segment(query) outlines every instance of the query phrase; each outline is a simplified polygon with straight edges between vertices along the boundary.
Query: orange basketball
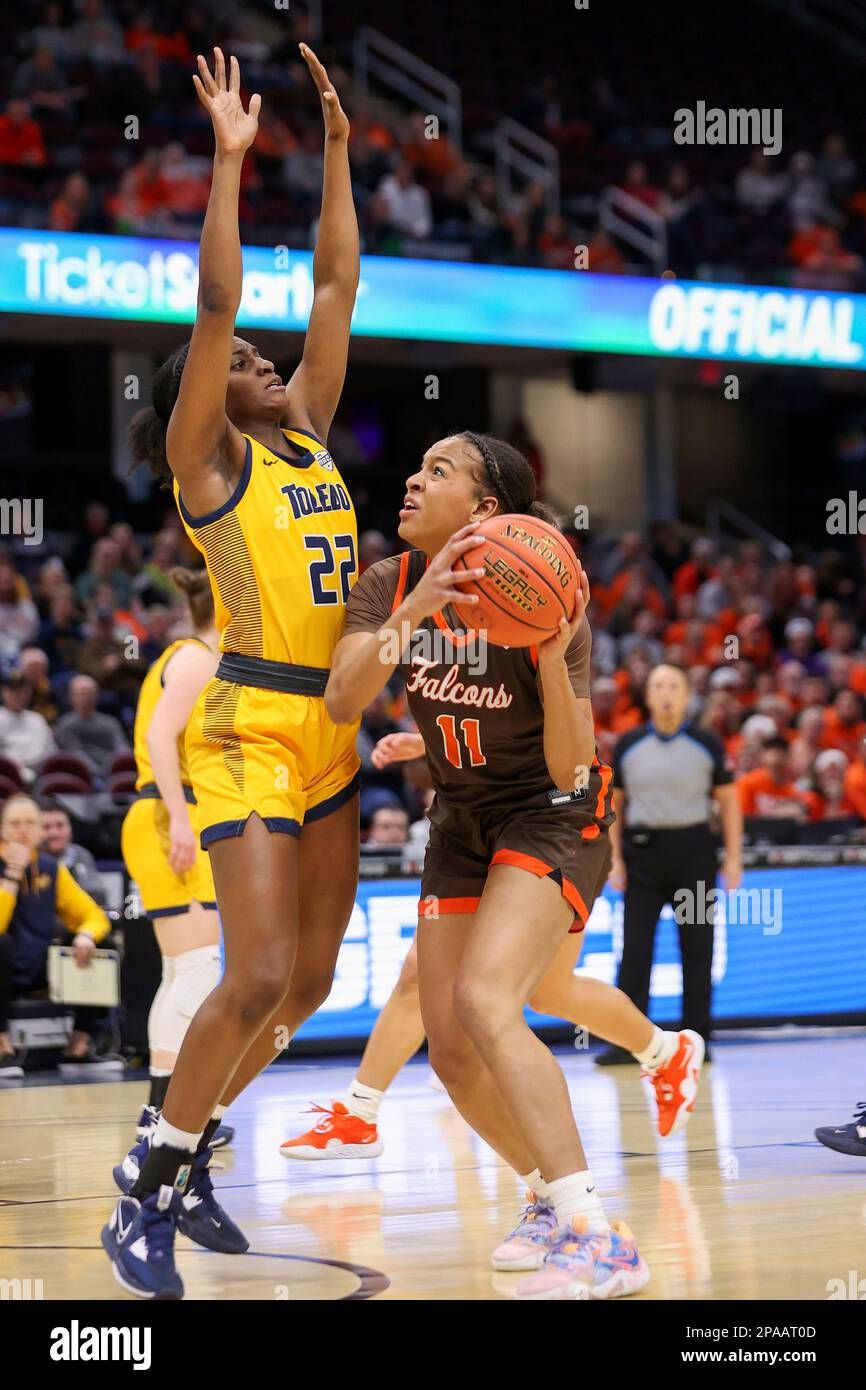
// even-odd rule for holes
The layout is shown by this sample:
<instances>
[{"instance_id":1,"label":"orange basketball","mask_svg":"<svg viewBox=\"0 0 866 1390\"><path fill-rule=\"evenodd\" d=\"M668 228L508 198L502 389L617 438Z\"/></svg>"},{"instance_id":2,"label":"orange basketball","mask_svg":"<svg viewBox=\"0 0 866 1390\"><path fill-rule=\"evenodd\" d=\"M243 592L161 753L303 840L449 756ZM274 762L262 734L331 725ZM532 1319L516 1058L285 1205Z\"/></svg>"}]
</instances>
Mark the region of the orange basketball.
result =
<instances>
[{"instance_id":1,"label":"orange basketball","mask_svg":"<svg viewBox=\"0 0 866 1390\"><path fill-rule=\"evenodd\" d=\"M572 618L578 586L576 556L560 532L544 521L523 514L498 515L482 523L475 534L478 544L465 551L455 562L455 570L484 568L483 577L465 583L465 592L478 594L477 605L453 604L464 627L484 631L487 640L496 645L522 648L537 643L557 631L561 617Z\"/></svg>"}]
</instances>

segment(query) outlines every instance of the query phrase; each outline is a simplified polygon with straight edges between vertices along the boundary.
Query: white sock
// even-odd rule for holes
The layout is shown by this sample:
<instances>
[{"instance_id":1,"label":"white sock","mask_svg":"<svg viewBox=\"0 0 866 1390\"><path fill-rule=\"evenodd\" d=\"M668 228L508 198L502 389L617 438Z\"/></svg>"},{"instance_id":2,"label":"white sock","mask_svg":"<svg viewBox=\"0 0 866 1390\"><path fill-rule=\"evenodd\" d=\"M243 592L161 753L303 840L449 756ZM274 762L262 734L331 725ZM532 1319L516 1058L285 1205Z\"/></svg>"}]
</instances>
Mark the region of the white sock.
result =
<instances>
[{"instance_id":1,"label":"white sock","mask_svg":"<svg viewBox=\"0 0 866 1390\"><path fill-rule=\"evenodd\" d=\"M656 1026L653 1030L653 1035L650 1042L642 1052L637 1052L632 1054L642 1065L651 1070L667 1064L672 1059L679 1045L679 1037L678 1033L662 1030Z\"/></svg>"},{"instance_id":2,"label":"white sock","mask_svg":"<svg viewBox=\"0 0 866 1390\"><path fill-rule=\"evenodd\" d=\"M151 1142L152 1148L164 1145L187 1152L196 1153L203 1132L196 1133L184 1131L172 1125L165 1118L161 1112Z\"/></svg>"},{"instance_id":3,"label":"white sock","mask_svg":"<svg viewBox=\"0 0 866 1390\"><path fill-rule=\"evenodd\" d=\"M156 1068L150 1065L149 1070L149 1075L152 1077L166 1077L172 1075L172 1069L164 1068Z\"/></svg>"},{"instance_id":4,"label":"white sock","mask_svg":"<svg viewBox=\"0 0 866 1390\"><path fill-rule=\"evenodd\" d=\"M542 1177L540 1172L537 1168L528 1174L518 1174L523 1184L539 1198L543 1201L548 1200L548 1188Z\"/></svg>"},{"instance_id":5,"label":"white sock","mask_svg":"<svg viewBox=\"0 0 866 1390\"><path fill-rule=\"evenodd\" d=\"M221 1121L225 1114L228 1107L224 1105L218 1105L213 1109L212 1119L214 1120Z\"/></svg>"},{"instance_id":6,"label":"white sock","mask_svg":"<svg viewBox=\"0 0 866 1390\"><path fill-rule=\"evenodd\" d=\"M584 1170L547 1182L550 1203L555 1207L558 1227L565 1226L575 1217L587 1220L589 1232L604 1232L610 1228L590 1170Z\"/></svg>"},{"instance_id":7,"label":"white sock","mask_svg":"<svg viewBox=\"0 0 866 1390\"><path fill-rule=\"evenodd\" d=\"M344 1102L349 1112L370 1124L376 1123L380 1105L384 1097L384 1092L361 1083L355 1078L348 1089L344 1097Z\"/></svg>"}]
</instances>

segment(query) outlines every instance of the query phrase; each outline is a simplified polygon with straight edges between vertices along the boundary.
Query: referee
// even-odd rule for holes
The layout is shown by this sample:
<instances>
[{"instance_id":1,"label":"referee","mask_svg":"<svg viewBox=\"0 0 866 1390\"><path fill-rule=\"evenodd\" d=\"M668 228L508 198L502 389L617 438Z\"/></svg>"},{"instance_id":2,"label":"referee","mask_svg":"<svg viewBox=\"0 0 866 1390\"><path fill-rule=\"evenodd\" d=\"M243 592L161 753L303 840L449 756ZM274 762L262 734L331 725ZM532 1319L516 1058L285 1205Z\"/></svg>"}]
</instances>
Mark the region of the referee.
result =
<instances>
[{"instance_id":1,"label":"referee","mask_svg":"<svg viewBox=\"0 0 866 1390\"><path fill-rule=\"evenodd\" d=\"M728 891L738 888L741 878L742 816L721 745L711 733L686 720L690 689L687 673L678 667L662 663L651 670L644 697L651 721L622 735L613 754L615 822L610 829L613 854L610 886L624 890L623 954L616 983L644 1013L649 1013L650 983L656 928L662 907L687 889L694 896L684 902L699 905L678 928L682 966L682 1027L694 1029L707 1041L711 1027L711 974L714 928L706 896L715 885L717 870L716 841L709 822L714 799L720 806L724 839L723 884ZM631 1054L611 1046L596 1057L599 1066L635 1061Z\"/></svg>"}]
</instances>

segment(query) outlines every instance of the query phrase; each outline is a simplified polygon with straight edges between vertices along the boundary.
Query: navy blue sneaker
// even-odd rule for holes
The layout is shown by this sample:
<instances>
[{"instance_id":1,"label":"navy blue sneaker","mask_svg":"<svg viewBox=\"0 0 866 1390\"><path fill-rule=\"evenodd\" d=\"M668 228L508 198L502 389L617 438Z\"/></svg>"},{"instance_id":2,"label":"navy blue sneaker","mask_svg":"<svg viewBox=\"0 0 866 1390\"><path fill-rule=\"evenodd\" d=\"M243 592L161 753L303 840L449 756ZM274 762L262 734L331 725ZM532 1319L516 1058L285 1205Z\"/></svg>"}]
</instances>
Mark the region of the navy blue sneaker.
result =
<instances>
[{"instance_id":1,"label":"navy blue sneaker","mask_svg":"<svg viewBox=\"0 0 866 1390\"><path fill-rule=\"evenodd\" d=\"M174 1263L174 1242L176 1222L181 1202L180 1194L173 1188L165 1185L142 1201L129 1197L120 1197L108 1223L101 1232L102 1243L111 1261L113 1273L118 1283L130 1293L142 1298L157 1300L181 1300L184 1292L183 1284Z\"/></svg>"},{"instance_id":2,"label":"navy blue sneaker","mask_svg":"<svg viewBox=\"0 0 866 1390\"><path fill-rule=\"evenodd\" d=\"M209 1172L209 1164L212 1154L210 1149L204 1149L193 1161L187 1186L178 1215L178 1229L195 1242L207 1248L224 1253L234 1254L244 1253L249 1247L249 1241L217 1202ZM114 1180L122 1192L128 1194L138 1178L140 1169L149 1151L150 1138L146 1137L134 1146L120 1165L113 1169Z\"/></svg>"},{"instance_id":3,"label":"navy blue sneaker","mask_svg":"<svg viewBox=\"0 0 866 1390\"><path fill-rule=\"evenodd\" d=\"M206 1148L194 1158L186 1191L182 1198L177 1217L177 1229L198 1244L215 1251L230 1254L244 1253L249 1247L249 1241L216 1200L208 1166L212 1156L210 1148Z\"/></svg>"},{"instance_id":4,"label":"navy blue sneaker","mask_svg":"<svg viewBox=\"0 0 866 1390\"><path fill-rule=\"evenodd\" d=\"M136 1140L142 1140L155 1129L161 1112L159 1108L151 1105L145 1105L142 1110L136 1130ZM227 1125L220 1125L210 1141L210 1148L215 1149L227 1146L233 1141L235 1134L234 1128Z\"/></svg>"},{"instance_id":5,"label":"navy blue sneaker","mask_svg":"<svg viewBox=\"0 0 866 1390\"><path fill-rule=\"evenodd\" d=\"M113 1175L116 1184L122 1193L128 1195L138 1178L140 1168L148 1153L152 1131L147 1130L143 1137L139 1138L120 1165L114 1166Z\"/></svg>"},{"instance_id":6,"label":"navy blue sneaker","mask_svg":"<svg viewBox=\"0 0 866 1390\"><path fill-rule=\"evenodd\" d=\"M866 1158L866 1102L859 1102L853 1123L842 1127L823 1127L815 1130L815 1137L824 1145L836 1151L850 1155Z\"/></svg>"}]
</instances>

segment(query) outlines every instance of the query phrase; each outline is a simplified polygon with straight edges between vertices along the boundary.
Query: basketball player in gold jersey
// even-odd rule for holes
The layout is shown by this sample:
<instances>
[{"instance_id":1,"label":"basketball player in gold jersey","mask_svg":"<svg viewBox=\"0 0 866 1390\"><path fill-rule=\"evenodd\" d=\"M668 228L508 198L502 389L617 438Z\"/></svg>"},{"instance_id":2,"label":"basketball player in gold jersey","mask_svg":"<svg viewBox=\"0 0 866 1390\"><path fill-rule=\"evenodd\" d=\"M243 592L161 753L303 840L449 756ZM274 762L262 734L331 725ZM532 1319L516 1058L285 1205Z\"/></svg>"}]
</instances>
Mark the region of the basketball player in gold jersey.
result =
<instances>
[{"instance_id":1,"label":"basketball player in gold jersey","mask_svg":"<svg viewBox=\"0 0 866 1390\"><path fill-rule=\"evenodd\" d=\"M149 1011L150 1093L139 1119L137 1137L140 1141L155 1127L181 1043L194 1013L220 980L220 930L209 856L200 846L196 819L197 810L184 745L184 732L199 694L215 673L218 657L213 598L206 572L176 568L170 577L188 603L193 634L171 642L151 666L139 693L134 730L137 796L125 817L120 841L127 870L137 886L146 915L151 920L162 957L162 981ZM221 1147L232 1135L224 1125L210 1147ZM129 1159L125 1187L138 1168Z\"/></svg>"},{"instance_id":2,"label":"basketball player in gold jersey","mask_svg":"<svg viewBox=\"0 0 866 1390\"><path fill-rule=\"evenodd\" d=\"M325 442L342 390L359 269L359 245L348 161L349 124L325 69L304 43L299 47L320 95L325 128L322 208L313 265L314 297L301 363L286 386L255 345L234 335L243 282L237 204L243 157L255 139L261 100L255 93L243 107L238 63L215 48L213 72L201 56L193 85L213 124L216 147L210 196L201 236L197 314L190 343L166 362L154 380L152 408L133 421L132 453L171 483L185 528L205 559L214 592L222 660L194 709L185 741L203 845L210 854L225 944L225 975L194 1017L181 1047L159 1121L129 1197L121 1198L101 1236L120 1284L139 1297L177 1299L184 1293L172 1253L175 1227L211 1248L240 1253L248 1242L215 1201L207 1178L208 1144L228 1104L249 1084L329 993L340 943L354 904L358 858L357 719L337 726L325 710L323 696L350 589L357 575L356 521L351 502Z\"/></svg>"}]
</instances>

